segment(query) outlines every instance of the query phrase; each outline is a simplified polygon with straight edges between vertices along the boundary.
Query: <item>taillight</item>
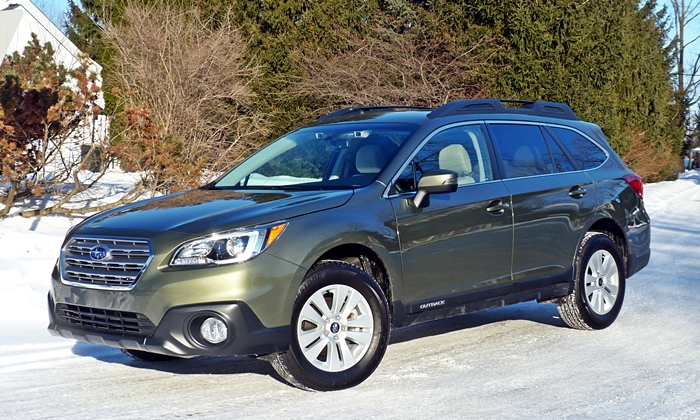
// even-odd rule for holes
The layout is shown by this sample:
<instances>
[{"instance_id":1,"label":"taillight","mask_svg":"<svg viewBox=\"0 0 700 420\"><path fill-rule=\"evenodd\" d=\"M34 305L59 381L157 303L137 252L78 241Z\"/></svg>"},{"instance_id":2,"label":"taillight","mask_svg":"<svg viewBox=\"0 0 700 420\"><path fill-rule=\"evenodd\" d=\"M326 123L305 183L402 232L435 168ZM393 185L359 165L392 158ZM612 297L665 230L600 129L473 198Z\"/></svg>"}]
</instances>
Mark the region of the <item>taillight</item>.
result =
<instances>
[{"instance_id":1,"label":"taillight","mask_svg":"<svg viewBox=\"0 0 700 420\"><path fill-rule=\"evenodd\" d=\"M626 182L639 197L643 199L643 186L642 177L636 174L629 174L622 177Z\"/></svg>"}]
</instances>

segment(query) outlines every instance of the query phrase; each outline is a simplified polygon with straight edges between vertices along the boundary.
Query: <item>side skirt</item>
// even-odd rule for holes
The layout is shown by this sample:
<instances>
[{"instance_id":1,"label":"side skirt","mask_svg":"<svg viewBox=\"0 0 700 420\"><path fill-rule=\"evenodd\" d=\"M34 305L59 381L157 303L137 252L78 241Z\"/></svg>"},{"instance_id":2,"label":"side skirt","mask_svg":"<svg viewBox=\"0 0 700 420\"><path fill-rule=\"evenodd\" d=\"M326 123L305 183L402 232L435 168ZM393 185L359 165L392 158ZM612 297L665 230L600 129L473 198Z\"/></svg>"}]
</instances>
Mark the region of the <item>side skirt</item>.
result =
<instances>
[{"instance_id":1,"label":"side skirt","mask_svg":"<svg viewBox=\"0 0 700 420\"><path fill-rule=\"evenodd\" d=\"M573 268L562 274L536 279L469 293L405 305L400 301L394 301L394 314L392 322L392 328L406 327L413 324L451 317L484 310L535 300L542 302L566 296L573 292Z\"/></svg>"}]
</instances>

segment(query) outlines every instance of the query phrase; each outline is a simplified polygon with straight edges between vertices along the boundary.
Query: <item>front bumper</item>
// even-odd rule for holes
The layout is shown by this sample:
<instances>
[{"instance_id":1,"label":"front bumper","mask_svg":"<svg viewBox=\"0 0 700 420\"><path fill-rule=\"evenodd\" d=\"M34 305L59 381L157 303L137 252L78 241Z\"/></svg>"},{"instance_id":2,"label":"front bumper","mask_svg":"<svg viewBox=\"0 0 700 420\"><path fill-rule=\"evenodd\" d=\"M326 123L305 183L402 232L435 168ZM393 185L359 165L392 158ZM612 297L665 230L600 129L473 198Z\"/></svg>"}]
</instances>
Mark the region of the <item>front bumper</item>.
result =
<instances>
[{"instance_id":1,"label":"front bumper","mask_svg":"<svg viewBox=\"0 0 700 420\"><path fill-rule=\"evenodd\" d=\"M251 309L244 302L231 302L185 306L172 308L166 312L152 335L142 336L135 334L120 334L93 327L97 324L88 321L89 327L66 322L57 313L57 307L49 294L49 313L50 323L48 328L51 334L90 343L126 349L137 350L182 357L193 356L256 356L286 351L289 345L290 333L290 326L266 328ZM203 318L215 315L226 323L229 333L228 338L220 344L208 344L198 336L198 328Z\"/></svg>"},{"instance_id":2,"label":"front bumper","mask_svg":"<svg viewBox=\"0 0 700 420\"><path fill-rule=\"evenodd\" d=\"M202 268L174 268L158 264L161 257L155 258L132 289L128 291L114 290L100 290L64 284L61 279L58 265L53 269L50 293L56 304L64 304L115 311L128 311L142 314L154 324L159 326L166 312L173 308L214 304L222 302L244 302L265 327L272 328L289 325L296 293L306 271L302 267L265 253L246 263Z\"/></svg>"}]
</instances>

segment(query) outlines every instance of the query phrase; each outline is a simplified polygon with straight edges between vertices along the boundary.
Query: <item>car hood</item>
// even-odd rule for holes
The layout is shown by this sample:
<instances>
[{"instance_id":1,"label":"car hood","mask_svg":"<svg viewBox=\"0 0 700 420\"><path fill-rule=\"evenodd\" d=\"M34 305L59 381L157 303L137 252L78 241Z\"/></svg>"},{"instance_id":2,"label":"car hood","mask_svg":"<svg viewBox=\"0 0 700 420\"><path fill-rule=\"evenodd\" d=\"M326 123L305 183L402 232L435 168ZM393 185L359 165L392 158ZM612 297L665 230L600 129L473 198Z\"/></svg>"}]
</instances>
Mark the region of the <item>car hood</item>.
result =
<instances>
[{"instance_id":1,"label":"car hood","mask_svg":"<svg viewBox=\"0 0 700 420\"><path fill-rule=\"evenodd\" d=\"M353 194L353 190L333 191L250 191L210 190L200 189L169 195L132 204L99 214L85 221L74 233L87 235L140 236L150 237L166 231L195 235L204 235L212 232L262 224L337 207L347 202Z\"/></svg>"}]
</instances>

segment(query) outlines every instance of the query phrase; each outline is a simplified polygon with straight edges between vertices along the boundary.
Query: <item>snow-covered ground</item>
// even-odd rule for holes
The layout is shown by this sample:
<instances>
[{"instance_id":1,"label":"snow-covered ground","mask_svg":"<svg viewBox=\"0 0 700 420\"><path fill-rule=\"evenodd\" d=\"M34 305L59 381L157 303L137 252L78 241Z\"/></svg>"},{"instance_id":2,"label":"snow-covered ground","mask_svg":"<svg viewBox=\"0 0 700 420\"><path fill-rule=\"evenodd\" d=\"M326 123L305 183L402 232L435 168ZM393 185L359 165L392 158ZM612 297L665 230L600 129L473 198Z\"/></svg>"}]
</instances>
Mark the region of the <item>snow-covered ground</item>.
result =
<instances>
[{"instance_id":1,"label":"snow-covered ground","mask_svg":"<svg viewBox=\"0 0 700 420\"><path fill-rule=\"evenodd\" d=\"M158 364L135 362L115 349L56 338L47 333L46 296L51 272L65 231L80 220L56 216L29 219L13 217L0 221L0 419L69 418L342 418L433 418L700 419L700 173L692 170L676 181L645 185L645 201L652 218L652 258L649 266L629 280L624 307L615 325L597 333L566 329L554 305L523 304L394 331L392 342L380 367L366 382L352 389L331 393L308 393L287 386L265 361L244 358L201 358Z\"/></svg>"}]
</instances>

